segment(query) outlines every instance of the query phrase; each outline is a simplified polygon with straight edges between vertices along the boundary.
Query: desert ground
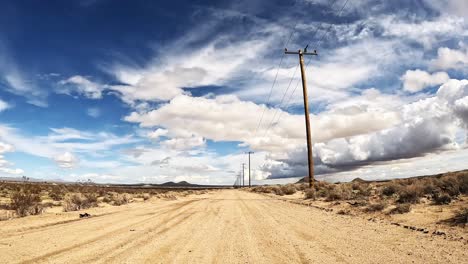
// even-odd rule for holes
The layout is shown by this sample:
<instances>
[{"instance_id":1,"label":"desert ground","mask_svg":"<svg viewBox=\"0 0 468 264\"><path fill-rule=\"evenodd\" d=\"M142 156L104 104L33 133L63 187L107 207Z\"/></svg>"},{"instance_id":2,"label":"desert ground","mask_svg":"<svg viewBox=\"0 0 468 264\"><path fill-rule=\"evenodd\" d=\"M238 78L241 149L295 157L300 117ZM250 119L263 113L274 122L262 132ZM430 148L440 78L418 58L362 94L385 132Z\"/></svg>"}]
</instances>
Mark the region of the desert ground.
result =
<instances>
[{"instance_id":1,"label":"desert ground","mask_svg":"<svg viewBox=\"0 0 468 264\"><path fill-rule=\"evenodd\" d=\"M468 258L467 231L462 227L456 227L455 234L465 236L458 238L451 236L433 234L434 229L427 233L412 230L389 220L350 214L339 214L334 210L324 210L318 206L295 203L294 193L291 197L256 193L245 189L241 190L228 189L196 192L181 196L148 199L116 206L105 206L93 207L77 211L49 210L42 214L0 221L0 263L7 263L465 263ZM78 213L88 212L91 217L79 218Z\"/></svg>"}]
</instances>

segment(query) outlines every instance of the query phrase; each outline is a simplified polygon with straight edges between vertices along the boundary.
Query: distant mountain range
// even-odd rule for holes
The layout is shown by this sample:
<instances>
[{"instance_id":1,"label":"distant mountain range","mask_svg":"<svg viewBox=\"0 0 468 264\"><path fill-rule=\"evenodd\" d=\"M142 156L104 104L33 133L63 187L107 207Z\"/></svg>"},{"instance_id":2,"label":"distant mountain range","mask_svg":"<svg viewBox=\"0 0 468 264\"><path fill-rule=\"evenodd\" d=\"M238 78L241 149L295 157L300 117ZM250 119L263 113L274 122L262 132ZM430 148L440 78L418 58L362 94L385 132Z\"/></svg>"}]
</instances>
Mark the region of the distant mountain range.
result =
<instances>
[{"instance_id":1,"label":"distant mountain range","mask_svg":"<svg viewBox=\"0 0 468 264\"><path fill-rule=\"evenodd\" d=\"M0 181L6 181L19 182L23 182L24 180L24 178L22 177L0 177ZM64 182L63 180L59 179L48 180L33 178L28 178L27 182Z\"/></svg>"},{"instance_id":2,"label":"distant mountain range","mask_svg":"<svg viewBox=\"0 0 468 264\"><path fill-rule=\"evenodd\" d=\"M160 184L145 183L129 184L107 184L105 183L96 185L100 185L117 186L128 187L154 187L177 188L188 188L192 187L196 188L205 187L218 187L211 185L203 185L193 184L186 181L175 182L169 181L171 182L167 182ZM65 181L61 179L51 179L49 180L33 178L29 178L27 182L32 182L41 183L45 182L50 183L61 183L70 184L79 183L86 184L86 182L75 182ZM15 182L23 182L25 178L21 177L0 177L0 181ZM222 186L217 186L220 187Z\"/></svg>"},{"instance_id":3,"label":"distant mountain range","mask_svg":"<svg viewBox=\"0 0 468 264\"><path fill-rule=\"evenodd\" d=\"M171 182L165 182L167 183L158 184L161 186L199 186L196 184L192 184L186 181L175 182L169 181Z\"/></svg>"}]
</instances>

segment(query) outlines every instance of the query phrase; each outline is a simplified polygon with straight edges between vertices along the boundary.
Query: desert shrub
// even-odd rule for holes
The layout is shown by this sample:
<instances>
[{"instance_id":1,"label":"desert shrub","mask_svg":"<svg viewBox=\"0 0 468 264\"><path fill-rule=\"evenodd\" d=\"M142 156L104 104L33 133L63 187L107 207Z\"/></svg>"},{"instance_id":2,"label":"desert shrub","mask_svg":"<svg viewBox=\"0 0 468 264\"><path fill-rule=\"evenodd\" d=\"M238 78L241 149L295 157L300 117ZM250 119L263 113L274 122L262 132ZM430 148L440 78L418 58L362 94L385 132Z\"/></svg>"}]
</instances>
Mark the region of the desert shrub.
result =
<instances>
[{"instance_id":1,"label":"desert shrub","mask_svg":"<svg viewBox=\"0 0 468 264\"><path fill-rule=\"evenodd\" d=\"M407 213L411 211L411 205L409 204L399 204L388 213L393 214L400 214Z\"/></svg>"},{"instance_id":2,"label":"desert shrub","mask_svg":"<svg viewBox=\"0 0 468 264\"><path fill-rule=\"evenodd\" d=\"M382 188L382 194L386 196L391 196L396 193L398 192L400 187L396 184L392 183L387 185Z\"/></svg>"},{"instance_id":3,"label":"desert shrub","mask_svg":"<svg viewBox=\"0 0 468 264\"><path fill-rule=\"evenodd\" d=\"M440 190L432 181L428 180L424 181L423 182L422 193L425 194L432 195L440 191Z\"/></svg>"},{"instance_id":4,"label":"desert shrub","mask_svg":"<svg viewBox=\"0 0 468 264\"><path fill-rule=\"evenodd\" d=\"M422 194L421 186L415 185L406 185L408 186L403 186L398 192L398 197L397 202L400 203L418 203Z\"/></svg>"},{"instance_id":5,"label":"desert shrub","mask_svg":"<svg viewBox=\"0 0 468 264\"><path fill-rule=\"evenodd\" d=\"M39 194L35 190L30 188L31 185L26 185L16 190L11 193L11 200L10 209L15 211L18 216L22 217L30 215L37 215L43 213L43 208L41 204L41 199Z\"/></svg>"},{"instance_id":6,"label":"desert shrub","mask_svg":"<svg viewBox=\"0 0 468 264\"><path fill-rule=\"evenodd\" d=\"M464 208L457 212L456 212L454 216L450 219L448 220L453 224L466 226L467 223L468 225L468 208Z\"/></svg>"},{"instance_id":7,"label":"desert shrub","mask_svg":"<svg viewBox=\"0 0 468 264\"><path fill-rule=\"evenodd\" d=\"M291 195L295 193L296 193L297 190L296 190L295 186L291 184L289 184L281 186L281 188L282 192L286 195Z\"/></svg>"},{"instance_id":8,"label":"desert shrub","mask_svg":"<svg viewBox=\"0 0 468 264\"><path fill-rule=\"evenodd\" d=\"M98 197L96 193L86 193L84 194L86 201L87 199L87 202L94 205L95 206L97 205L98 201Z\"/></svg>"},{"instance_id":9,"label":"desert shrub","mask_svg":"<svg viewBox=\"0 0 468 264\"><path fill-rule=\"evenodd\" d=\"M306 191L304 190L308 189L308 184L302 183L301 184L297 184L295 185L296 189L296 190L301 191Z\"/></svg>"},{"instance_id":10,"label":"desert shrub","mask_svg":"<svg viewBox=\"0 0 468 264\"><path fill-rule=\"evenodd\" d=\"M252 191L260 193L272 193L273 191L272 192L272 187L270 186L257 186L252 188Z\"/></svg>"},{"instance_id":11,"label":"desert shrub","mask_svg":"<svg viewBox=\"0 0 468 264\"><path fill-rule=\"evenodd\" d=\"M103 198L102 201L102 202L107 203L111 203L112 201L111 197L110 196L106 194Z\"/></svg>"},{"instance_id":12,"label":"desert shrub","mask_svg":"<svg viewBox=\"0 0 468 264\"><path fill-rule=\"evenodd\" d=\"M64 197L64 192L61 188L57 187L53 188L48 194L51 199L55 201L61 201Z\"/></svg>"},{"instance_id":13,"label":"desert shrub","mask_svg":"<svg viewBox=\"0 0 468 264\"><path fill-rule=\"evenodd\" d=\"M360 183L356 182L352 184L351 189L352 187L353 197L356 198L363 197L367 197L371 195L371 193L372 189L370 185L366 183Z\"/></svg>"},{"instance_id":14,"label":"desert shrub","mask_svg":"<svg viewBox=\"0 0 468 264\"><path fill-rule=\"evenodd\" d=\"M150 199L152 197L148 194L147 193L143 194L143 197L142 197L144 201L146 201Z\"/></svg>"},{"instance_id":15,"label":"desert shrub","mask_svg":"<svg viewBox=\"0 0 468 264\"><path fill-rule=\"evenodd\" d=\"M95 194L86 194L84 195L80 193L75 193L71 194L67 194L64 199L63 208L65 212L72 211L76 211L93 207L97 207L97 198Z\"/></svg>"},{"instance_id":16,"label":"desert shrub","mask_svg":"<svg viewBox=\"0 0 468 264\"><path fill-rule=\"evenodd\" d=\"M272 186L271 189L272 192L277 195L283 196L284 194L283 189L279 186Z\"/></svg>"},{"instance_id":17,"label":"desert shrub","mask_svg":"<svg viewBox=\"0 0 468 264\"><path fill-rule=\"evenodd\" d=\"M328 197L329 193L330 193L330 189L326 188L322 188L324 189L318 189L320 190L316 191L316 196L319 197Z\"/></svg>"},{"instance_id":18,"label":"desert shrub","mask_svg":"<svg viewBox=\"0 0 468 264\"><path fill-rule=\"evenodd\" d=\"M319 191L323 189L327 189L329 190L333 188L333 184L328 183L323 181L317 181L315 182L314 182L313 186L317 192L318 191Z\"/></svg>"},{"instance_id":19,"label":"desert shrub","mask_svg":"<svg viewBox=\"0 0 468 264\"><path fill-rule=\"evenodd\" d=\"M352 198L352 190L350 186L349 185L341 184L337 184L339 185L335 185L333 189L329 192L326 198L326 201L345 200L348 200Z\"/></svg>"},{"instance_id":20,"label":"desert shrub","mask_svg":"<svg viewBox=\"0 0 468 264\"><path fill-rule=\"evenodd\" d=\"M468 172L459 177L459 189L462 194L468 194Z\"/></svg>"},{"instance_id":21,"label":"desert shrub","mask_svg":"<svg viewBox=\"0 0 468 264\"><path fill-rule=\"evenodd\" d=\"M112 195L113 205L118 206L126 204L130 202L131 200L131 198L129 194L125 193L123 194L115 193Z\"/></svg>"},{"instance_id":22,"label":"desert shrub","mask_svg":"<svg viewBox=\"0 0 468 264\"><path fill-rule=\"evenodd\" d=\"M97 191L99 197L102 197L106 195L107 194L107 190L104 188L99 188Z\"/></svg>"},{"instance_id":23,"label":"desert shrub","mask_svg":"<svg viewBox=\"0 0 468 264\"><path fill-rule=\"evenodd\" d=\"M451 197L449 195L445 194L434 193L434 195L432 197L434 204L441 205L446 204L450 204L451 201Z\"/></svg>"},{"instance_id":24,"label":"desert shrub","mask_svg":"<svg viewBox=\"0 0 468 264\"><path fill-rule=\"evenodd\" d=\"M458 182L455 178L451 177L444 177L446 178L442 178L440 182L439 180L439 188L446 193L451 196L456 196L460 194L460 190Z\"/></svg>"},{"instance_id":25,"label":"desert shrub","mask_svg":"<svg viewBox=\"0 0 468 264\"><path fill-rule=\"evenodd\" d=\"M304 190L305 198L306 199L315 199L316 195L316 193L315 189L311 188L306 189Z\"/></svg>"},{"instance_id":26,"label":"desert shrub","mask_svg":"<svg viewBox=\"0 0 468 264\"><path fill-rule=\"evenodd\" d=\"M365 208L365 211L368 212L376 212L381 211L385 209L387 205L385 202L381 202L377 203L371 204Z\"/></svg>"}]
</instances>

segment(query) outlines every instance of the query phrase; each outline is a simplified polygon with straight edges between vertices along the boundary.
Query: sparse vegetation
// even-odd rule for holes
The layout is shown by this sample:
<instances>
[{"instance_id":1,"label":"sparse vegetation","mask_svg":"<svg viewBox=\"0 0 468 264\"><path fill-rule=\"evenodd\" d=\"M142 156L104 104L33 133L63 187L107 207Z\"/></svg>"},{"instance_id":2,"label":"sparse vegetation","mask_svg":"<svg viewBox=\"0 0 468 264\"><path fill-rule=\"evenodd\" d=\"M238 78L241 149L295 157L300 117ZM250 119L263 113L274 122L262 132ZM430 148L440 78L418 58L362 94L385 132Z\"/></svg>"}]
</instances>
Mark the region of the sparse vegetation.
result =
<instances>
[{"instance_id":1,"label":"sparse vegetation","mask_svg":"<svg viewBox=\"0 0 468 264\"><path fill-rule=\"evenodd\" d=\"M289 185L284 185L280 187L282 192L286 195L291 195L297 192L296 187L292 184L287 184Z\"/></svg>"},{"instance_id":2,"label":"sparse vegetation","mask_svg":"<svg viewBox=\"0 0 468 264\"><path fill-rule=\"evenodd\" d=\"M397 193L398 192L400 187L396 184L393 184L393 183L383 187L382 190L382 194L386 196L391 196Z\"/></svg>"},{"instance_id":3,"label":"sparse vegetation","mask_svg":"<svg viewBox=\"0 0 468 264\"><path fill-rule=\"evenodd\" d=\"M418 203L420 199L420 197L422 193L420 186L412 184L412 185L403 186L399 189L397 202L400 203Z\"/></svg>"},{"instance_id":4,"label":"sparse vegetation","mask_svg":"<svg viewBox=\"0 0 468 264\"><path fill-rule=\"evenodd\" d=\"M316 194L315 189L311 188L309 188L304 191L305 197L305 199L314 199L316 198Z\"/></svg>"},{"instance_id":5,"label":"sparse vegetation","mask_svg":"<svg viewBox=\"0 0 468 264\"><path fill-rule=\"evenodd\" d=\"M49 195L50 198L55 201L59 201L63 200L63 199L65 195L65 191L63 190L59 187L55 187L53 188L52 188L48 195Z\"/></svg>"},{"instance_id":6,"label":"sparse vegetation","mask_svg":"<svg viewBox=\"0 0 468 264\"><path fill-rule=\"evenodd\" d=\"M129 194L123 193L125 194L113 193L112 196L113 205L118 206L120 206L129 203L131 200L131 198Z\"/></svg>"},{"instance_id":7,"label":"sparse vegetation","mask_svg":"<svg viewBox=\"0 0 468 264\"><path fill-rule=\"evenodd\" d=\"M13 209L19 217L22 217L30 215L37 215L43 213L43 207L41 204L41 200L40 196L35 188L32 188L30 184L26 184L21 187L15 190L11 194L11 203L9 207L12 211Z\"/></svg>"},{"instance_id":8,"label":"sparse vegetation","mask_svg":"<svg viewBox=\"0 0 468 264\"><path fill-rule=\"evenodd\" d=\"M450 219L449 219L451 223L457 225L462 225L464 228L468 223L468 208L464 208L457 212L456 212L454 216Z\"/></svg>"},{"instance_id":9,"label":"sparse vegetation","mask_svg":"<svg viewBox=\"0 0 468 264\"><path fill-rule=\"evenodd\" d=\"M449 204L451 204L450 203L452 199L449 195L445 194L434 193L433 198L434 204L438 205Z\"/></svg>"},{"instance_id":10,"label":"sparse vegetation","mask_svg":"<svg viewBox=\"0 0 468 264\"><path fill-rule=\"evenodd\" d=\"M88 194L75 193L71 194L67 194L64 199L64 201L63 208L65 212L72 211L77 211L97 206L97 198L95 194Z\"/></svg>"},{"instance_id":11,"label":"sparse vegetation","mask_svg":"<svg viewBox=\"0 0 468 264\"><path fill-rule=\"evenodd\" d=\"M45 212L45 208L53 208L61 207L65 212L82 210L93 207L97 207L99 203L105 203L116 206L123 205L134 201L133 197L141 199L136 201L148 201L153 197L168 200L175 200L179 197L194 194L198 195L206 193L206 190L165 189L155 188L145 188L129 186L109 186L90 184L66 184L39 182L16 182L0 181L0 221L18 217L41 214ZM271 187L265 189L265 191L271 192Z\"/></svg>"},{"instance_id":12,"label":"sparse vegetation","mask_svg":"<svg viewBox=\"0 0 468 264\"><path fill-rule=\"evenodd\" d=\"M352 190L350 186L346 184L336 184L328 193L327 191L326 201L346 200L347 200L351 199L353 194Z\"/></svg>"},{"instance_id":13,"label":"sparse vegetation","mask_svg":"<svg viewBox=\"0 0 468 264\"><path fill-rule=\"evenodd\" d=\"M411 211L411 205L409 204L397 204L395 208L394 208L388 213L393 214L402 214L407 213Z\"/></svg>"},{"instance_id":14,"label":"sparse vegetation","mask_svg":"<svg viewBox=\"0 0 468 264\"><path fill-rule=\"evenodd\" d=\"M381 211L385 209L387 205L385 202L380 202L372 204L371 204L365 208L365 211L368 212L376 212Z\"/></svg>"},{"instance_id":15,"label":"sparse vegetation","mask_svg":"<svg viewBox=\"0 0 468 264\"><path fill-rule=\"evenodd\" d=\"M303 202L306 204L314 203L318 207L325 210L333 209L339 214L350 214L357 215L373 213L379 217L382 214L390 215L399 214L405 214L412 211L413 207L432 206L443 206L455 204L454 203L463 205L463 201L467 198L458 196L468 194L468 170L465 171L453 172L437 175L402 179L396 179L388 181L367 181L360 179L356 179L348 183L330 183L323 181L314 181L313 188L308 188L308 184L304 183L282 185L259 186L249 189L254 192L273 194L281 196L295 193L296 192L303 192L303 200L314 200L314 202ZM454 215L454 222L463 222L466 210L458 213L456 217ZM419 210L415 211L415 217L423 213ZM453 206L447 210L453 210ZM440 212L444 211L441 207Z\"/></svg>"}]
</instances>

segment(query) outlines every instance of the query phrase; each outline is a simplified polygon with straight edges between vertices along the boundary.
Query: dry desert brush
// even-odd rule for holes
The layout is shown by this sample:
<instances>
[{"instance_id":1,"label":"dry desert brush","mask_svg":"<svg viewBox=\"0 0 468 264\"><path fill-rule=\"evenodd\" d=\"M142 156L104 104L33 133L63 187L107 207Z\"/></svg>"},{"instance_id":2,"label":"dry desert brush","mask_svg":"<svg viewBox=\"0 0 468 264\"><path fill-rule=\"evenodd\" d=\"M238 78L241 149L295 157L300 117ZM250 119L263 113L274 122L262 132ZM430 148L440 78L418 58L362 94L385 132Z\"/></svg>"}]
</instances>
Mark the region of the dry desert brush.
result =
<instances>
[{"instance_id":1,"label":"dry desert brush","mask_svg":"<svg viewBox=\"0 0 468 264\"><path fill-rule=\"evenodd\" d=\"M78 193L75 193L71 194L67 194L64 199L63 208L65 212L72 211L78 211L83 209L87 209L92 207L96 207L98 205L97 200L97 195L93 193L84 193L86 194Z\"/></svg>"},{"instance_id":2,"label":"dry desert brush","mask_svg":"<svg viewBox=\"0 0 468 264\"><path fill-rule=\"evenodd\" d=\"M36 191L31 189L31 185L25 184L12 192L10 198L11 200L10 209L14 210L18 216L22 217L30 215L37 215L43 213L43 208L41 204L41 200L40 196Z\"/></svg>"},{"instance_id":3,"label":"dry desert brush","mask_svg":"<svg viewBox=\"0 0 468 264\"><path fill-rule=\"evenodd\" d=\"M389 214L402 214L407 213L411 211L411 205L409 204L397 204L396 207L391 210L390 210Z\"/></svg>"}]
</instances>

